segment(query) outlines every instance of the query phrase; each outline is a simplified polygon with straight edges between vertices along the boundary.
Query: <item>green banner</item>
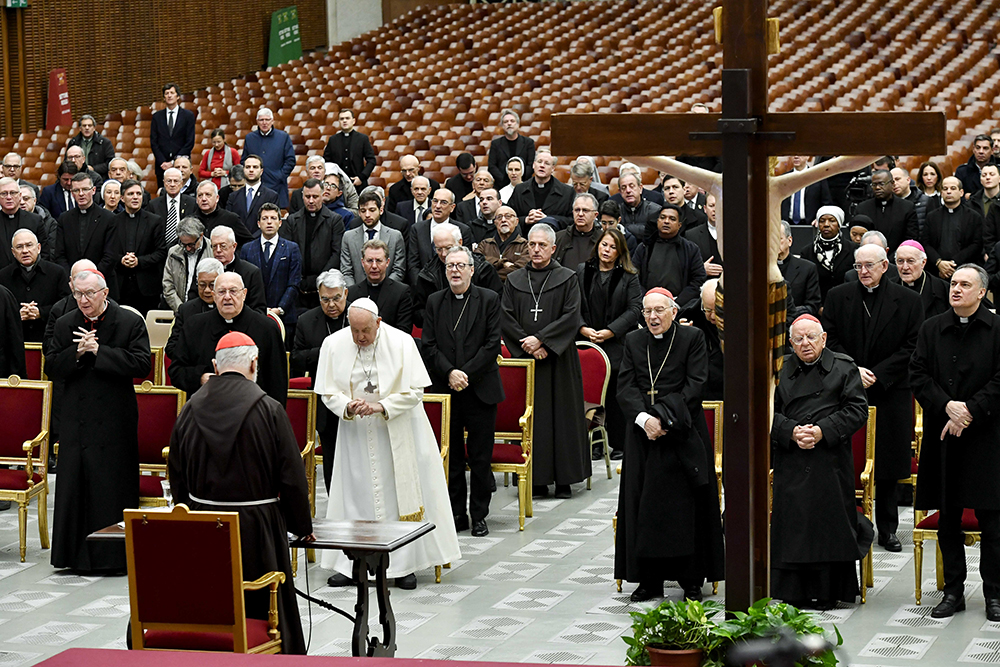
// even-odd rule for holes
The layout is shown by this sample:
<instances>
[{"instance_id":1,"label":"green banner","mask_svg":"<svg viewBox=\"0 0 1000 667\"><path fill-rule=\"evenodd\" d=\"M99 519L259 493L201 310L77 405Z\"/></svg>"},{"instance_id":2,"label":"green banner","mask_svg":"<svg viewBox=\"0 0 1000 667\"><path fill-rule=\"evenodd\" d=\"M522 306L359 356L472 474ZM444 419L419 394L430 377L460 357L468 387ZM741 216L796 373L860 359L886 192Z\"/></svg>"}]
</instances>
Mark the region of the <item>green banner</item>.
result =
<instances>
[{"instance_id":1,"label":"green banner","mask_svg":"<svg viewBox=\"0 0 1000 667\"><path fill-rule=\"evenodd\" d=\"M299 29L297 6L291 6L272 12L271 28L269 46L268 67L279 65L302 57L302 50Z\"/></svg>"},{"instance_id":2,"label":"green banner","mask_svg":"<svg viewBox=\"0 0 1000 667\"><path fill-rule=\"evenodd\" d=\"M6 0L5 6L8 8L27 8L28 5L27 0Z\"/></svg>"}]
</instances>

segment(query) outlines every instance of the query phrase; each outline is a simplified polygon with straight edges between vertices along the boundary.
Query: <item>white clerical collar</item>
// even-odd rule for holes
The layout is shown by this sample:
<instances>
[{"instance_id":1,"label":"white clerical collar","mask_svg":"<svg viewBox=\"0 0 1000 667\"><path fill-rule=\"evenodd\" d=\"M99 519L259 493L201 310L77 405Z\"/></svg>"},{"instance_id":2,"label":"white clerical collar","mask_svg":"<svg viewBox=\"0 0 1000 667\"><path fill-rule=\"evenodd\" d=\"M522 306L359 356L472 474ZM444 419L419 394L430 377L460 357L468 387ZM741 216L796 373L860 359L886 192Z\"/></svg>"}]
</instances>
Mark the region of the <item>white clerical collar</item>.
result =
<instances>
[{"instance_id":1,"label":"white clerical collar","mask_svg":"<svg viewBox=\"0 0 1000 667\"><path fill-rule=\"evenodd\" d=\"M464 292L463 294L453 293L453 296L457 299L464 299Z\"/></svg>"},{"instance_id":2,"label":"white clerical collar","mask_svg":"<svg viewBox=\"0 0 1000 667\"><path fill-rule=\"evenodd\" d=\"M967 317L961 317L960 315L960 323L961 323L965 324L969 322L969 318Z\"/></svg>"},{"instance_id":3,"label":"white clerical collar","mask_svg":"<svg viewBox=\"0 0 1000 667\"><path fill-rule=\"evenodd\" d=\"M225 319L225 322L228 324L232 324L233 322L233 320L231 319Z\"/></svg>"},{"instance_id":4,"label":"white clerical collar","mask_svg":"<svg viewBox=\"0 0 1000 667\"><path fill-rule=\"evenodd\" d=\"M663 334L662 333L660 334L653 334L654 338L658 339L662 339L663 338Z\"/></svg>"},{"instance_id":5,"label":"white clerical collar","mask_svg":"<svg viewBox=\"0 0 1000 667\"><path fill-rule=\"evenodd\" d=\"M717 240L718 236L717 227L709 221L708 226L708 230L710 234L713 239Z\"/></svg>"}]
</instances>

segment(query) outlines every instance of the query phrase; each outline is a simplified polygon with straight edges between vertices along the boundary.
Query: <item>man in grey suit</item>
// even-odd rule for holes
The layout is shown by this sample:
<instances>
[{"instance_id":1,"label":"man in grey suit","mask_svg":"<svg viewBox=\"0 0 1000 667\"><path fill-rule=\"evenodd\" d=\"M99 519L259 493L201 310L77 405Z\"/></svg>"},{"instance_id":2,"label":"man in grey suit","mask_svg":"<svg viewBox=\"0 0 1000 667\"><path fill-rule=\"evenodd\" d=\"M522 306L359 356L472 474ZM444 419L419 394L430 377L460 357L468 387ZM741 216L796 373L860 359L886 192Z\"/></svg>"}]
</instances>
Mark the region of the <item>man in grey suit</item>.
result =
<instances>
[{"instance_id":1,"label":"man in grey suit","mask_svg":"<svg viewBox=\"0 0 1000 667\"><path fill-rule=\"evenodd\" d=\"M359 197L359 214L363 224L351 229L344 234L341 252L340 269L349 285L363 283L367 277L362 260L362 247L367 240L378 239L386 244L390 258L390 277L401 282L404 280L406 259L404 240L400 232L382 224L380 220L381 200L376 193L364 192Z\"/></svg>"}]
</instances>

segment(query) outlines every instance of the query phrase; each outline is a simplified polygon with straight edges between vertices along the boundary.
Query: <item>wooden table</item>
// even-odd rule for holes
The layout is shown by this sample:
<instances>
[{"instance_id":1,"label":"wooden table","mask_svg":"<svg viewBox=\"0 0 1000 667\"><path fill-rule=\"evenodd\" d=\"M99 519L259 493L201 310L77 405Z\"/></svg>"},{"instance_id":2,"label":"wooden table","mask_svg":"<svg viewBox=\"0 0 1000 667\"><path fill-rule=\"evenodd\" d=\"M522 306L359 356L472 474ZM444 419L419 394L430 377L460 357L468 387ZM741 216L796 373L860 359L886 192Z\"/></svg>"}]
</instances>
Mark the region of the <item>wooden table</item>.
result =
<instances>
[{"instance_id":1,"label":"wooden table","mask_svg":"<svg viewBox=\"0 0 1000 667\"><path fill-rule=\"evenodd\" d=\"M341 521L313 520L313 531L317 539L314 543L295 540L290 543L290 548L333 549L343 551L353 562L352 578L356 582L357 598L353 615L296 589L297 594L325 608L343 615L354 623L352 635L352 656L394 657L396 631L394 615L391 608L387 573L390 553L412 542L436 528L431 522L357 521ZM383 638L370 638L368 624L370 601L367 581L369 573L375 574L375 596L379 606L378 619L383 631ZM125 529L115 524L88 535L87 541L121 541L125 539Z\"/></svg>"}]
</instances>

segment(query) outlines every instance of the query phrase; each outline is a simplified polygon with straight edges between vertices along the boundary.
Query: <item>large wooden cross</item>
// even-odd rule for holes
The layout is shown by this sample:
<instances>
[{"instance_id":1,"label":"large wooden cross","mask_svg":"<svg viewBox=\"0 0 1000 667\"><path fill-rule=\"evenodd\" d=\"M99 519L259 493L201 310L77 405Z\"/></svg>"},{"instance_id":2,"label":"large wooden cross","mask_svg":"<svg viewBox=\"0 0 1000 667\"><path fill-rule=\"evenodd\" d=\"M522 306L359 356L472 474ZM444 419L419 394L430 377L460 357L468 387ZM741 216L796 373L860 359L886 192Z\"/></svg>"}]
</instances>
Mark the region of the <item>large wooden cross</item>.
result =
<instances>
[{"instance_id":1,"label":"large wooden cross","mask_svg":"<svg viewBox=\"0 0 1000 667\"><path fill-rule=\"evenodd\" d=\"M771 372L767 321L768 285L767 275L768 157L774 155L935 155L945 153L946 119L940 112L884 113L769 113L767 83L768 25L766 0L722 0L721 32L723 48L722 114L554 114L551 122L552 151L558 155L722 155L726 269L725 432L724 452L726 495L726 603L729 610L744 610L759 599L769 595L769 522L768 493ZM776 43L776 21L771 22L772 42Z\"/></svg>"}]
</instances>

